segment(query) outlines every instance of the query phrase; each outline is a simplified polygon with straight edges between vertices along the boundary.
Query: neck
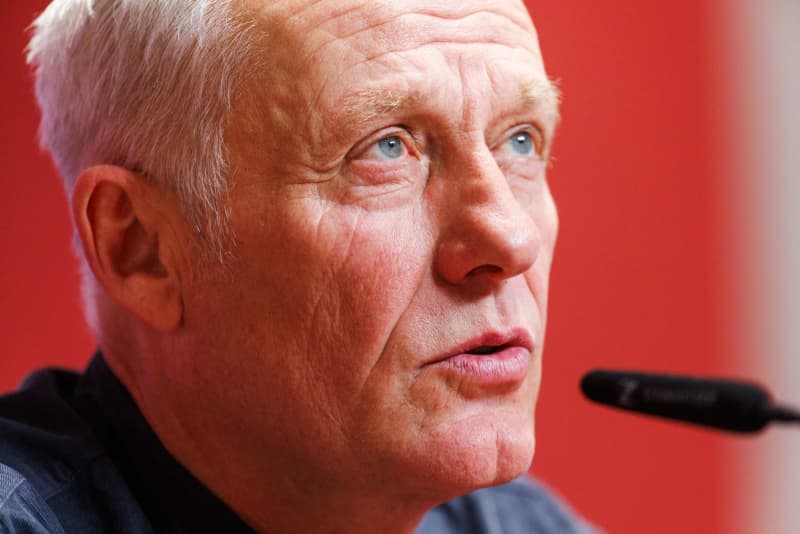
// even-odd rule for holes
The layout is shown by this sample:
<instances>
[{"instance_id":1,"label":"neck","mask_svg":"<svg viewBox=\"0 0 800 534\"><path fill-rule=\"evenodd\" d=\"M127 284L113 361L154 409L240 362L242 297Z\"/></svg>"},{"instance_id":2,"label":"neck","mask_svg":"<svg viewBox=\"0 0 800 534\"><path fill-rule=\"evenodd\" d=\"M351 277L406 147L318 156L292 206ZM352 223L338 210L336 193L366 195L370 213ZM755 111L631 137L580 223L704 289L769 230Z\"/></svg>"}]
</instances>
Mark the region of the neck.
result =
<instances>
[{"instance_id":1,"label":"neck","mask_svg":"<svg viewBox=\"0 0 800 534\"><path fill-rule=\"evenodd\" d=\"M171 390L162 389L153 394L152 384L140 381L136 387L130 388L141 410L164 447L190 472L245 522L259 532L268 533L318 532L355 534L380 532L390 534L412 534L426 512L445 499L428 495L423 497L393 490L391 481L359 480L342 480L340 466L321 465L278 445L274 447L247 436L224 418L214 416L214 400L208 398L208 406L196 400L191 406L180 402L187 397L175 393L181 386L170 381Z\"/></svg>"},{"instance_id":2,"label":"neck","mask_svg":"<svg viewBox=\"0 0 800 534\"><path fill-rule=\"evenodd\" d=\"M207 448L195 440L185 449L167 447L183 462L185 466L245 522L260 533L304 533L308 532L354 534L365 533L412 534L425 513L443 499L410 498L361 483L343 483L329 480L324 473L312 473L301 468L287 469L287 465L298 465L292 461L265 461L264 458L275 458L279 456L262 450L259 458L252 458L245 454L237 454L234 460L230 450L224 451ZM228 458L223 464L217 458Z\"/></svg>"},{"instance_id":3,"label":"neck","mask_svg":"<svg viewBox=\"0 0 800 534\"><path fill-rule=\"evenodd\" d=\"M291 533L316 532L334 534L371 534L377 532L392 534L412 534L429 506L415 506L401 500L392 500L376 496L333 494L310 491L300 496L291 490L283 491L272 489L264 495L248 494L239 496L238 501L232 505L242 518L259 532L266 533L282 532ZM264 506L265 501L271 504Z\"/></svg>"}]
</instances>

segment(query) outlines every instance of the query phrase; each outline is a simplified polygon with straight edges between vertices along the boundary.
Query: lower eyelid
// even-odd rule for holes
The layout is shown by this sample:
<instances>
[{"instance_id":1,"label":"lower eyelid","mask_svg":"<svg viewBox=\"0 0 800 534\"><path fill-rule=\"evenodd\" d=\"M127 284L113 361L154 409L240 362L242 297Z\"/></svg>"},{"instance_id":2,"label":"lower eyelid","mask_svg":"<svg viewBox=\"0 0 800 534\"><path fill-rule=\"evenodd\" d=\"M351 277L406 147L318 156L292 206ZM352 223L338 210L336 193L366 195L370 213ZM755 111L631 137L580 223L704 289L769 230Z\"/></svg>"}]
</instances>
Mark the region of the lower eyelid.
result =
<instances>
[{"instance_id":1,"label":"lower eyelid","mask_svg":"<svg viewBox=\"0 0 800 534\"><path fill-rule=\"evenodd\" d=\"M546 160L534 150L529 155L523 155L516 153L510 153L514 150L509 147L507 150L495 155L495 159L498 165L504 173L510 172L515 174L534 175L538 175L547 164Z\"/></svg>"},{"instance_id":2,"label":"lower eyelid","mask_svg":"<svg viewBox=\"0 0 800 534\"><path fill-rule=\"evenodd\" d=\"M345 167L343 176L349 184L379 186L393 183L398 184L404 183L408 184L425 183L429 169L426 160L421 160L414 158L404 158L393 160L361 159L352 161Z\"/></svg>"},{"instance_id":3,"label":"lower eyelid","mask_svg":"<svg viewBox=\"0 0 800 534\"><path fill-rule=\"evenodd\" d=\"M378 182L391 181L403 176L409 174L408 165L401 160L394 160L362 159L351 162L351 171L354 175L365 176L369 182Z\"/></svg>"}]
</instances>

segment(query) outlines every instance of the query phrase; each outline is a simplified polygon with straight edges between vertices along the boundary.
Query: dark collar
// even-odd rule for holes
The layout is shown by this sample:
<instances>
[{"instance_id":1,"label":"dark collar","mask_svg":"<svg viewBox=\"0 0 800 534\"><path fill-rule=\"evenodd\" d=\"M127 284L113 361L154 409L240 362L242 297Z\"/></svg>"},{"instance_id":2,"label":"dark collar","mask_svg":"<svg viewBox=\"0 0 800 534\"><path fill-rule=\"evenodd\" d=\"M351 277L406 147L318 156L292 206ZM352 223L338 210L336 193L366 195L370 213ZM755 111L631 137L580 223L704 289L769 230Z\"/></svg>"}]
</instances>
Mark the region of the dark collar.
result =
<instances>
[{"instance_id":1,"label":"dark collar","mask_svg":"<svg viewBox=\"0 0 800 534\"><path fill-rule=\"evenodd\" d=\"M85 371L75 392L76 400L80 410L96 432L101 443L129 486L156 531L169 533L222 532L226 534L250 533L254 532L239 517L174 458L164 447L149 425L126 389L109 368L102 355L98 353Z\"/></svg>"}]
</instances>

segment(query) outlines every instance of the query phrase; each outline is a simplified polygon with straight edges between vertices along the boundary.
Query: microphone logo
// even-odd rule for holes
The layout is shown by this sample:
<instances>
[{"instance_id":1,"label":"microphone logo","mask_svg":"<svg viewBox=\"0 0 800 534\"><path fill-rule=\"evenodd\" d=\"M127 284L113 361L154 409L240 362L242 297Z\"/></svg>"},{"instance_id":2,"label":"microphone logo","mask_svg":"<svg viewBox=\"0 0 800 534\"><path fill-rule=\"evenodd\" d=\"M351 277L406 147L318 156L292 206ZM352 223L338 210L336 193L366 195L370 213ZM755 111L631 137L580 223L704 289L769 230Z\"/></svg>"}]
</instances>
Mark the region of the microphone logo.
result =
<instances>
[{"instance_id":1,"label":"microphone logo","mask_svg":"<svg viewBox=\"0 0 800 534\"><path fill-rule=\"evenodd\" d=\"M633 407L633 400L632 398L633 394L638 388L640 384L638 380L634 379L622 379L619 383L622 388L618 401L619 405L627 407Z\"/></svg>"}]
</instances>

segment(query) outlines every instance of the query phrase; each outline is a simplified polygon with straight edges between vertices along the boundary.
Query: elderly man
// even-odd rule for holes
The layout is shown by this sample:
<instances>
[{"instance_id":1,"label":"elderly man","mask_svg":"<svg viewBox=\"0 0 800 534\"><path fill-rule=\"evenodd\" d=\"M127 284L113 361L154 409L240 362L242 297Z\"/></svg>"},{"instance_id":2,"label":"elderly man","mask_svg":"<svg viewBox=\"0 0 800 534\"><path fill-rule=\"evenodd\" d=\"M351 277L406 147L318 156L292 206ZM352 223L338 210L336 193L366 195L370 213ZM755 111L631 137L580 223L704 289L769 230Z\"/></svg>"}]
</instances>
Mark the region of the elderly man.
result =
<instances>
[{"instance_id":1,"label":"elderly man","mask_svg":"<svg viewBox=\"0 0 800 534\"><path fill-rule=\"evenodd\" d=\"M545 74L535 31L522 2L515 0L282 0L55 0L35 22L29 51L42 113L42 138L66 183L83 274L86 315L101 349L83 375L51 370L39 372L0 403L0 532L367 532L585 532L587 528L539 486L523 479L534 453L534 408L539 385L550 267L558 219L544 174L557 120L557 93Z\"/></svg>"}]
</instances>

